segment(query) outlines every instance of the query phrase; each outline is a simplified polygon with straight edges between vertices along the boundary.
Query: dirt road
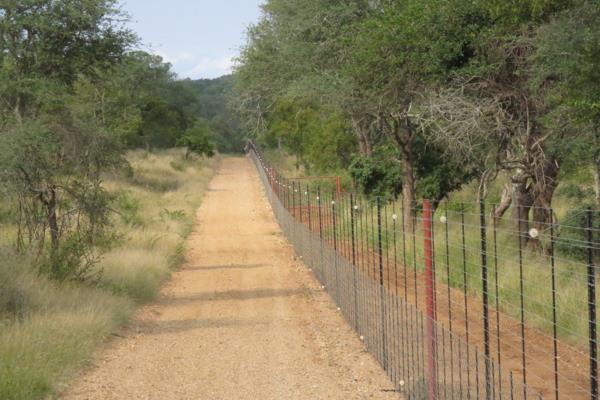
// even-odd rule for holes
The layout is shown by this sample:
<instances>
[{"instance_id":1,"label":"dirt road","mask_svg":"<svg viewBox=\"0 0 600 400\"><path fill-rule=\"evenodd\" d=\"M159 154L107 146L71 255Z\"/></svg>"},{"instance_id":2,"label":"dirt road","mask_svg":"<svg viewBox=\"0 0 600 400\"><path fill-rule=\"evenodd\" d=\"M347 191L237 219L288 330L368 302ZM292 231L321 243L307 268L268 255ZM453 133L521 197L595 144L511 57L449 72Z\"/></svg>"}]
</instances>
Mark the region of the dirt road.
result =
<instances>
[{"instance_id":1,"label":"dirt road","mask_svg":"<svg viewBox=\"0 0 600 400\"><path fill-rule=\"evenodd\" d=\"M292 249L282 236L266 199L254 166L246 158L229 158L224 160L198 213L198 224L188 243L189 252L184 267L176 273L157 302L143 309L130 329L100 352L95 362L64 395L65 399L319 399L399 399L396 394L389 392L392 385L307 269L295 259Z\"/></svg>"}]
</instances>

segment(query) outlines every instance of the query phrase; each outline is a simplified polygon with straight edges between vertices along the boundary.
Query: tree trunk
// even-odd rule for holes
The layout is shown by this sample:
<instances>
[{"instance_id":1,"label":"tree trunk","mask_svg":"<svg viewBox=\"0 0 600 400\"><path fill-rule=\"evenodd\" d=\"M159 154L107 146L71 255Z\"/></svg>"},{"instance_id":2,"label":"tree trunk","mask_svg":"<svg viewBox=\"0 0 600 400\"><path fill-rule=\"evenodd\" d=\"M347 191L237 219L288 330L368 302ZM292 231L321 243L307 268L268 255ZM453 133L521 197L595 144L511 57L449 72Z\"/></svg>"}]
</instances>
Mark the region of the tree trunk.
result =
<instances>
[{"instance_id":1,"label":"tree trunk","mask_svg":"<svg viewBox=\"0 0 600 400\"><path fill-rule=\"evenodd\" d=\"M415 215L415 184L414 165L412 155L408 154L402 159L402 198L404 215L403 215L406 231L408 234L412 230L413 224L413 219Z\"/></svg>"},{"instance_id":2,"label":"tree trunk","mask_svg":"<svg viewBox=\"0 0 600 400\"><path fill-rule=\"evenodd\" d=\"M533 216L534 227L540 231L544 230L548 228L548 224L552 222L552 211L551 209L553 196L558 185L558 180L559 166L555 159L552 159L547 161L543 167L543 173L541 176L540 182L537 182L535 193Z\"/></svg>"},{"instance_id":3,"label":"tree trunk","mask_svg":"<svg viewBox=\"0 0 600 400\"><path fill-rule=\"evenodd\" d=\"M367 156L371 156L373 151L372 147L373 147L370 136L367 129L363 129L361 132L361 135L363 139L365 155Z\"/></svg>"},{"instance_id":4,"label":"tree trunk","mask_svg":"<svg viewBox=\"0 0 600 400\"><path fill-rule=\"evenodd\" d=\"M600 164L596 163L592 166L592 172L594 183L594 190L596 207L600 210Z\"/></svg>"},{"instance_id":5,"label":"tree trunk","mask_svg":"<svg viewBox=\"0 0 600 400\"><path fill-rule=\"evenodd\" d=\"M528 179L522 179L517 181L513 181L513 192L515 207L513 211L513 218L516 222L517 227L517 231L521 238L521 243L526 245L529 241L529 214L534 201L532 186L529 184Z\"/></svg>"},{"instance_id":6,"label":"tree trunk","mask_svg":"<svg viewBox=\"0 0 600 400\"><path fill-rule=\"evenodd\" d=\"M491 173L488 169L481 174L481 175L479 179L479 182L477 194L477 204L481 204L479 203L484 200L487 196L488 191L487 188Z\"/></svg>"},{"instance_id":7,"label":"tree trunk","mask_svg":"<svg viewBox=\"0 0 600 400\"><path fill-rule=\"evenodd\" d=\"M359 147L359 151L362 156L370 156L372 153L372 145L370 137L368 130L368 126L364 117L362 118L356 117L352 117L352 126L356 136Z\"/></svg>"},{"instance_id":8,"label":"tree trunk","mask_svg":"<svg viewBox=\"0 0 600 400\"><path fill-rule=\"evenodd\" d=\"M57 212L56 189L52 187L49 191L49 197L46 201L47 216L50 232L52 249L57 250L59 246L59 232Z\"/></svg>"},{"instance_id":9,"label":"tree trunk","mask_svg":"<svg viewBox=\"0 0 600 400\"><path fill-rule=\"evenodd\" d=\"M558 185L559 164L556 159L552 158L545 162L540 175L540 181L536 183L533 213L533 218L534 228L540 233L549 231L550 225L553 221L552 202L555 191ZM541 249L542 244L538 238L530 239L530 244L537 249ZM544 250L548 251L549 247Z\"/></svg>"},{"instance_id":10,"label":"tree trunk","mask_svg":"<svg viewBox=\"0 0 600 400\"><path fill-rule=\"evenodd\" d=\"M402 168L402 193L403 217L405 232L408 233L412 232L414 220L413 219L416 214L416 204L415 200L416 184L416 179L413 149L413 132L409 123L407 120L398 120L393 118L384 125L384 132L395 142L397 147L400 151L400 160Z\"/></svg>"},{"instance_id":11,"label":"tree trunk","mask_svg":"<svg viewBox=\"0 0 600 400\"><path fill-rule=\"evenodd\" d=\"M496 209L493 217L496 223L503 217L506 212L510 207L513 199L512 192L510 185L506 185L503 189L500 203Z\"/></svg>"},{"instance_id":12,"label":"tree trunk","mask_svg":"<svg viewBox=\"0 0 600 400\"><path fill-rule=\"evenodd\" d=\"M18 94L15 102L14 113L16 120L19 125L22 125L21 103L21 98Z\"/></svg>"}]
</instances>

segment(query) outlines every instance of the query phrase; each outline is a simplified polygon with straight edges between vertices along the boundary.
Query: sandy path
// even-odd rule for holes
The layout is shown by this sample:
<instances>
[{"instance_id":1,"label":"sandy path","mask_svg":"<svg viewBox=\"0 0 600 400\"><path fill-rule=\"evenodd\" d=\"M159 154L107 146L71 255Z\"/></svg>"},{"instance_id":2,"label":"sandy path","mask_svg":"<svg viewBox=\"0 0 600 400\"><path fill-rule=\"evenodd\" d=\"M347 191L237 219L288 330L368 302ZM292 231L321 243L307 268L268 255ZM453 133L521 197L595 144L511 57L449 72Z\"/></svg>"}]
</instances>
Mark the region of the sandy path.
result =
<instances>
[{"instance_id":1,"label":"sandy path","mask_svg":"<svg viewBox=\"0 0 600 400\"><path fill-rule=\"evenodd\" d=\"M397 395L388 391L392 385L312 276L304 266L294 260L293 251L281 234L264 194L256 170L246 158L229 158L224 160L198 213L198 224L188 243L189 252L185 266L176 273L158 301L142 310L131 328L100 353L92 368L85 372L62 398L71 399L398 399Z\"/></svg>"}]
</instances>

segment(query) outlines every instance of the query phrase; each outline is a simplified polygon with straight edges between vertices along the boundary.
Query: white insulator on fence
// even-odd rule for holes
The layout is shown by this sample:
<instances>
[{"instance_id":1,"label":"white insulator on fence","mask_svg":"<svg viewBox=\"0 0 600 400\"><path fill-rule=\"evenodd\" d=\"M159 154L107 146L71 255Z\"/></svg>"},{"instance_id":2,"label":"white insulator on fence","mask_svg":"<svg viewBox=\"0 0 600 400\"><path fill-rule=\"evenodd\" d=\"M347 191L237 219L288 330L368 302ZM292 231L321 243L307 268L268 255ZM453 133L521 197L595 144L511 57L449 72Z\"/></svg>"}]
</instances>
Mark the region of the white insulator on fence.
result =
<instances>
[{"instance_id":1,"label":"white insulator on fence","mask_svg":"<svg viewBox=\"0 0 600 400\"><path fill-rule=\"evenodd\" d=\"M531 238L537 238L539 235L539 233L537 229L533 228L531 230L530 228L529 234Z\"/></svg>"}]
</instances>

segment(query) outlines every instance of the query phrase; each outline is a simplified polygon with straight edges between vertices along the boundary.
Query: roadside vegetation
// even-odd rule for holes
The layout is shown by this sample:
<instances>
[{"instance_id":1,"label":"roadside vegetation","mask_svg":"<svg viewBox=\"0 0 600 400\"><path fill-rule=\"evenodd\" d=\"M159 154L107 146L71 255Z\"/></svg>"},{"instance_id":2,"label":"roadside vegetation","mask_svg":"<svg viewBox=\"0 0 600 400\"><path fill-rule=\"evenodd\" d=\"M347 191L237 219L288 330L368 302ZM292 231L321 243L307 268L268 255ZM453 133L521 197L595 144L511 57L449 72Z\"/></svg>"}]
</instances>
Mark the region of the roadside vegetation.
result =
<instances>
[{"instance_id":1,"label":"roadside vegetation","mask_svg":"<svg viewBox=\"0 0 600 400\"><path fill-rule=\"evenodd\" d=\"M600 88L598 84L600 7L596 1L582 0L480 1L460 0L442 1L438 0L390 2L356 0L342 3L284 0L265 1L262 20L251 27L235 73L238 107L244 122L262 147L284 150L296 158L296 166L315 176L345 170L365 195L402 198L407 214L424 198L437 202L475 181L476 191L472 200L501 201L500 214L519 212L526 220L517 227L524 236L532 225L538 227L551 221L551 214L540 210L551 208L560 183L573 183L575 199L600 208L599 148Z\"/></svg>"},{"instance_id":2,"label":"roadside vegetation","mask_svg":"<svg viewBox=\"0 0 600 400\"><path fill-rule=\"evenodd\" d=\"M7 222L1 223L0 251L3 261L0 265L0 357L0 399L29 399L40 398L61 388L76 369L89 359L96 346L119 331L131 316L136 306L154 298L172 270L180 265L184 256L184 240L191 230L197 208L218 161L194 157L186 158L183 150L149 152L137 150L127 153L127 159L131 166L130 174L114 174L107 178L103 186L115 199L110 219L115 241L88 273L95 278L84 283L70 281L59 282L40 272L31 256L15 254L14 247L16 236L15 225Z\"/></svg>"},{"instance_id":3,"label":"roadside vegetation","mask_svg":"<svg viewBox=\"0 0 600 400\"><path fill-rule=\"evenodd\" d=\"M263 18L250 29L235 73L238 107L243 120L267 158L289 177L340 175L346 190L354 190L371 201L379 197L389 207L395 206L409 234L426 198L434 204L438 221L447 201L454 218L450 218L450 262L456 270L450 286L463 289L463 252L456 213L464 202L468 228L466 233L468 290L479 297L481 260L478 206L481 200L488 205L487 219L498 222L500 309L519 318L521 296L518 251L519 236L523 242L525 309L528 324L552 332L552 297L550 267L550 226L555 227L558 336L580 344L586 339L586 261L584 228L586 209L600 209L600 41L600 5L590 0L479 0L441 0L317 2L309 0L267 0L263 6ZM412 264L411 254L422 257L421 242L413 252L408 241L407 260ZM313 182L330 193L336 188L327 180ZM444 247L436 250L437 265L445 265ZM593 227L597 230L599 214L595 211ZM495 215L489 215L491 204L497 204ZM447 281L442 267L437 279ZM598 249L593 249L595 261L600 260ZM442 246L443 237L436 237L436 245ZM441 236L443 225L436 227L436 234Z\"/></svg>"},{"instance_id":4,"label":"roadside vegetation","mask_svg":"<svg viewBox=\"0 0 600 400\"><path fill-rule=\"evenodd\" d=\"M116 0L41 0L37 1L5 1L0 6L0 208L0 399L42 399L60 389L100 343L123 327L137 306L155 297L171 270L181 264L184 254L184 239L194 223L195 212L217 161L215 154L220 150L239 151L235 145L225 149L223 138L240 134L239 130L213 117L224 114L227 102L225 91L210 92L206 88L220 84L177 80L169 65L158 56L140 50L140 40L125 26L129 16L122 13Z\"/></svg>"}]
</instances>

